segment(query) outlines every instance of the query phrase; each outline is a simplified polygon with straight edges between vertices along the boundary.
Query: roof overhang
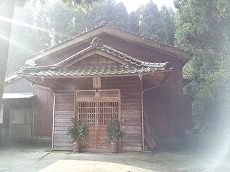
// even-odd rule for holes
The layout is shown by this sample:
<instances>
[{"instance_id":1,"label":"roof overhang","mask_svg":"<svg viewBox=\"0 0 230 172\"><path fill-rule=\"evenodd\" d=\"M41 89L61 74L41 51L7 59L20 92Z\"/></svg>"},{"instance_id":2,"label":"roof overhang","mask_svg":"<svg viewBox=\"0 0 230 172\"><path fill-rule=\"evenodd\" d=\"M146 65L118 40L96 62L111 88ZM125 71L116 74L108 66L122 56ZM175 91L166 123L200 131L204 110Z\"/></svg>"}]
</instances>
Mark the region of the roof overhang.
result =
<instances>
[{"instance_id":1,"label":"roof overhang","mask_svg":"<svg viewBox=\"0 0 230 172\"><path fill-rule=\"evenodd\" d=\"M96 75L58 75L46 76L42 75L40 76L26 75L22 76L24 77L31 82L38 85L44 86L51 89L51 90L55 90L56 84L58 79L63 79L63 78L67 79L71 79L76 78L74 79L88 78L99 77L103 78L120 77L140 77L140 75L142 75L144 80L156 86L164 83L172 71L172 69L167 69L169 70L159 71L152 71L144 73L137 73L119 74L112 74Z\"/></svg>"},{"instance_id":2,"label":"roof overhang","mask_svg":"<svg viewBox=\"0 0 230 172\"><path fill-rule=\"evenodd\" d=\"M143 76L143 80L144 80L154 85L155 86L157 86L164 83L172 71L172 69L169 69L169 70L154 72L144 75Z\"/></svg>"},{"instance_id":3,"label":"roof overhang","mask_svg":"<svg viewBox=\"0 0 230 172\"><path fill-rule=\"evenodd\" d=\"M51 65L44 66L26 67L19 72L21 76L25 77L33 83L55 89L56 79L61 78L70 78L109 77L139 76L142 75L144 80L148 81L155 85L161 84L172 70L172 68L169 68L169 62L161 63L155 63L142 61L129 55L114 49L103 44L103 42L100 38L96 37L91 42L90 46L79 52L55 64ZM99 54L103 57L108 58L116 62L116 65L110 65L106 63L106 65L85 66L77 65L79 66L70 67L74 64L78 64L82 60L94 55Z\"/></svg>"},{"instance_id":4,"label":"roof overhang","mask_svg":"<svg viewBox=\"0 0 230 172\"><path fill-rule=\"evenodd\" d=\"M11 74L5 77L5 81L3 82L7 83L10 83L20 78L20 76L16 73L12 73L14 74Z\"/></svg>"},{"instance_id":5,"label":"roof overhang","mask_svg":"<svg viewBox=\"0 0 230 172\"><path fill-rule=\"evenodd\" d=\"M124 30L119 29L115 27L110 26L106 24L102 24L102 25L96 27L86 32L84 32L78 35L60 43L48 48L49 49L43 50L43 51L31 56L26 62L26 64L31 65L35 65L35 61L44 57L57 54L63 51L64 50L66 51L72 48L77 45L79 45L84 42L89 42L95 37L104 34L108 34L123 40L144 46L155 50L162 53L167 54L178 59L179 60L183 61L185 63L191 58L191 54L180 49L172 46L161 44L158 42L154 42L154 41L129 32Z\"/></svg>"},{"instance_id":6,"label":"roof overhang","mask_svg":"<svg viewBox=\"0 0 230 172\"><path fill-rule=\"evenodd\" d=\"M29 92L25 92L27 93L3 93L3 97L2 95L3 100L10 99L30 99L34 97L35 95L36 94Z\"/></svg>"}]
</instances>

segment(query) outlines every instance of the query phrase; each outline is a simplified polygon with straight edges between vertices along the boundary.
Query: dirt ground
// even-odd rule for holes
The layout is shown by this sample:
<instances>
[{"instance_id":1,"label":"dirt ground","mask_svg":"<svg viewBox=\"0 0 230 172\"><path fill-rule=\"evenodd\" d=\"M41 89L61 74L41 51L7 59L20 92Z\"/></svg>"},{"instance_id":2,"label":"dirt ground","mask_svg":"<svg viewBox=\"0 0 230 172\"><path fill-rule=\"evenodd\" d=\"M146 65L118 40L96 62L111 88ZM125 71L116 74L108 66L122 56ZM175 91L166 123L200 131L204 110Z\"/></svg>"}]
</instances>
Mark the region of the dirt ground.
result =
<instances>
[{"instance_id":1,"label":"dirt ground","mask_svg":"<svg viewBox=\"0 0 230 172\"><path fill-rule=\"evenodd\" d=\"M89 153L91 152L76 153L65 151L51 151L49 147L42 145L33 145L29 144L0 147L0 172L5 171L30 171L28 172L37 171L45 172L50 171L62 171L69 172L67 171L106 172L154 172L152 171L161 172L230 172L230 138L229 134L216 134L214 135L189 135L183 140L171 142L171 143L164 146L165 150L156 152L154 154L150 152L124 152L116 154L106 153Z\"/></svg>"}]
</instances>

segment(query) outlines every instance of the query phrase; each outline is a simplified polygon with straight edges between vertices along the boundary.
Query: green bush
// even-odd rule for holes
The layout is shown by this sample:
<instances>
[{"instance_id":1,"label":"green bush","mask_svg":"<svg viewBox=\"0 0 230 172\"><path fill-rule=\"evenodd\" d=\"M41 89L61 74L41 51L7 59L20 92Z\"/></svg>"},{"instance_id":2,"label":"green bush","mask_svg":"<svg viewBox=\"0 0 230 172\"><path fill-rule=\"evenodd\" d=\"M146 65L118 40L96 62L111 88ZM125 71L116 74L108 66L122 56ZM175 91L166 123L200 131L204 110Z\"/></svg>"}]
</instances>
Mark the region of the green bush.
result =
<instances>
[{"instance_id":1,"label":"green bush","mask_svg":"<svg viewBox=\"0 0 230 172\"><path fill-rule=\"evenodd\" d=\"M78 140L81 141L79 140L83 140L86 134L85 125L86 124L81 121L74 119L76 118L71 118L72 125L68 128L67 132L67 136L68 135L72 138L73 142L74 142Z\"/></svg>"},{"instance_id":2,"label":"green bush","mask_svg":"<svg viewBox=\"0 0 230 172\"><path fill-rule=\"evenodd\" d=\"M121 123L117 120L112 120L110 123L109 125L108 123L106 135L107 141L108 142L116 142L122 135L120 124Z\"/></svg>"}]
</instances>

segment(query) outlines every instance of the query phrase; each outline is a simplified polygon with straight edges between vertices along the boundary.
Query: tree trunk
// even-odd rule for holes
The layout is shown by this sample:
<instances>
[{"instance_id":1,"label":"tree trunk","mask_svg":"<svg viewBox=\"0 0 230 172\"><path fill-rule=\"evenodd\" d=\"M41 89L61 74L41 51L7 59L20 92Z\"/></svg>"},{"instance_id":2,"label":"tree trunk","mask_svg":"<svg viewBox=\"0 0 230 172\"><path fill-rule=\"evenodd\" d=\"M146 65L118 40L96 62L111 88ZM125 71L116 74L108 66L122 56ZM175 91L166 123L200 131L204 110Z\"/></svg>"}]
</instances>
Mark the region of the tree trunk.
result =
<instances>
[{"instance_id":1,"label":"tree trunk","mask_svg":"<svg viewBox=\"0 0 230 172\"><path fill-rule=\"evenodd\" d=\"M7 62L8 58L8 54L10 39L12 24L11 20L13 19L15 0L4 0L2 1L0 0L0 104L1 106L2 95L3 93L4 83L6 72ZM7 20L8 19L10 20Z\"/></svg>"}]
</instances>

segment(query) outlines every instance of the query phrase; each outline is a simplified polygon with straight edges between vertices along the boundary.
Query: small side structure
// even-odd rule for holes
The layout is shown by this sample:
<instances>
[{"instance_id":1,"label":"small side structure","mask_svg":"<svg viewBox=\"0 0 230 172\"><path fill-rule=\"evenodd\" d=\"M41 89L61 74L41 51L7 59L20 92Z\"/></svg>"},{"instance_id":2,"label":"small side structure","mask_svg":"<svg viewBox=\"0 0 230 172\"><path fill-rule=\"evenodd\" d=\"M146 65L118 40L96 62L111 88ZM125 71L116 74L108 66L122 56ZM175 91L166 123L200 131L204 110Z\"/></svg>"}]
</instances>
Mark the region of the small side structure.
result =
<instances>
[{"instance_id":1,"label":"small side structure","mask_svg":"<svg viewBox=\"0 0 230 172\"><path fill-rule=\"evenodd\" d=\"M45 90L40 87L33 87L29 81L24 78L22 78L16 74L13 74L6 77L4 85L4 89L0 120L1 125L2 129L2 141L6 143L8 142L23 141L38 141L39 138L41 142L42 141L51 142L52 130L52 109L49 111L48 105L44 108L44 102L46 106L50 103L52 108L53 101L52 103L53 95L49 91ZM34 95L40 95L38 97Z\"/></svg>"}]
</instances>

